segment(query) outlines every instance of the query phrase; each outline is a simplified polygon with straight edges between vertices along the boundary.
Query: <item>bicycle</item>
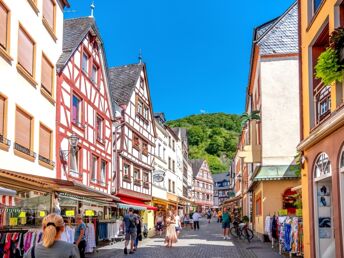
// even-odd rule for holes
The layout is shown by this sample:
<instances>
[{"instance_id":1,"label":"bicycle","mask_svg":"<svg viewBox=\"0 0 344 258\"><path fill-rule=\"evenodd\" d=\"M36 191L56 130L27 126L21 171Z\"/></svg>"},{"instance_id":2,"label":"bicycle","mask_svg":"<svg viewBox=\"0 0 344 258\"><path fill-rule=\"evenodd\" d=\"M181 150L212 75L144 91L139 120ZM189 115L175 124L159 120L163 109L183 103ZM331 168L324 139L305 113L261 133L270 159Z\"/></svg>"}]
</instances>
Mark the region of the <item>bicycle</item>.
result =
<instances>
[{"instance_id":1,"label":"bicycle","mask_svg":"<svg viewBox=\"0 0 344 258\"><path fill-rule=\"evenodd\" d=\"M234 221L233 225L234 226L230 228L230 232L233 237L241 239L242 235L244 238L245 239L247 239L249 243L253 239L254 235L252 230L248 228L248 224L246 223L240 223L242 224L236 223Z\"/></svg>"}]
</instances>

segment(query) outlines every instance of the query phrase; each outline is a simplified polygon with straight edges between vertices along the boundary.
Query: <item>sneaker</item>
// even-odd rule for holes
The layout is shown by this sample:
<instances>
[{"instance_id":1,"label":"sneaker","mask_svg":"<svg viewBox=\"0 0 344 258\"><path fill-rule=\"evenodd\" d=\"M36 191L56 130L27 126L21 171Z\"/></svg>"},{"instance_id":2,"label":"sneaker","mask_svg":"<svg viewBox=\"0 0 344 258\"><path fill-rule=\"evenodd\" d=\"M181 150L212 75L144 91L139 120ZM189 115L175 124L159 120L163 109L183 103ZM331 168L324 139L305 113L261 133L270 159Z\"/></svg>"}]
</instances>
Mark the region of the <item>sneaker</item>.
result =
<instances>
[{"instance_id":1,"label":"sneaker","mask_svg":"<svg viewBox=\"0 0 344 258\"><path fill-rule=\"evenodd\" d=\"M223 239L226 240L227 238L225 235Z\"/></svg>"},{"instance_id":2,"label":"sneaker","mask_svg":"<svg viewBox=\"0 0 344 258\"><path fill-rule=\"evenodd\" d=\"M128 254L127 249L125 246L124 250L124 254Z\"/></svg>"}]
</instances>

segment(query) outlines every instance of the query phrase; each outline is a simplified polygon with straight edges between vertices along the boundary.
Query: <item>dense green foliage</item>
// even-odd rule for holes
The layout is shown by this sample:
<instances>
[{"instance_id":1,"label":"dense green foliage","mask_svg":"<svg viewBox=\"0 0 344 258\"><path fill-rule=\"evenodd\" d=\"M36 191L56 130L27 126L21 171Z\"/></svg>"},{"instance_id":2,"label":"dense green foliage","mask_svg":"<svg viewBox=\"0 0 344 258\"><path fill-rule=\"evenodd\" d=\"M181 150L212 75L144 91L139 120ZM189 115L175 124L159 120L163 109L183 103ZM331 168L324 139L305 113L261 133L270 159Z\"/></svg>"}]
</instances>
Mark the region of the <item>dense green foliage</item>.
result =
<instances>
[{"instance_id":1,"label":"dense green foliage","mask_svg":"<svg viewBox=\"0 0 344 258\"><path fill-rule=\"evenodd\" d=\"M206 114L194 115L179 119L178 120L168 121L167 124L172 127L182 127L187 128L189 145L189 155L190 159L194 159L203 158L207 160L211 170L214 174L228 171L229 164L235 152L241 127L241 123L240 116L221 113L215 113L213 114Z\"/></svg>"}]
</instances>

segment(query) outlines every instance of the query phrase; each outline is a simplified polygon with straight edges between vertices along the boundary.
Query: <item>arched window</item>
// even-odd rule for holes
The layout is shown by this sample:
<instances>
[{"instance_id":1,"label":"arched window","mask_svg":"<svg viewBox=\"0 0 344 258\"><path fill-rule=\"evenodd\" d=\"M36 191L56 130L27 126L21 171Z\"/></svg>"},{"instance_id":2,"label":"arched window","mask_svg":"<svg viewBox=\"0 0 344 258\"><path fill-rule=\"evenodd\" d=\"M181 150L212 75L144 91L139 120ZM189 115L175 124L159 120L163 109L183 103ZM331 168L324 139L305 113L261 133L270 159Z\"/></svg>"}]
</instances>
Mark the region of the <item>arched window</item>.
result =
<instances>
[{"instance_id":1,"label":"arched window","mask_svg":"<svg viewBox=\"0 0 344 258\"><path fill-rule=\"evenodd\" d=\"M331 174L331 165L327 154L325 153L321 153L318 157L315 163L315 178L325 177L326 176L330 176Z\"/></svg>"}]
</instances>

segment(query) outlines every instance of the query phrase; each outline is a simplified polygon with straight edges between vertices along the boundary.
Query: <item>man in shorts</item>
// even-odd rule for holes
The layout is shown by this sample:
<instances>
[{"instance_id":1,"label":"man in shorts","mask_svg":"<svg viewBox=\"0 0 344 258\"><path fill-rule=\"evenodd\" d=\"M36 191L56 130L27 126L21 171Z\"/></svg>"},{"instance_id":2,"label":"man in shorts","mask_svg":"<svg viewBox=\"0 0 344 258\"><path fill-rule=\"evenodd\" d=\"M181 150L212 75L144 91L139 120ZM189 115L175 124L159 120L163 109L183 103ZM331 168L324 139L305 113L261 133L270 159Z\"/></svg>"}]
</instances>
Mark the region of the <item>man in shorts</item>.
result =
<instances>
[{"instance_id":1,"label":"man in shorts","mask_svg":"<svg viewBox=\"0 0 344 258\"><path fill-rule=\"evenodd\" d=\"M230 216L228 210L227 212L227 208L223 208L222 217L222 227L224 231L223 230L224 240L229 239L230 239L228 235L229 234L230 222Z\"/></svg>"},{"instance_id":2,"label":"man in shorts","mask_svg":"<svg viewBox=\"0 0 344 258\"><path fill-rule=\"evenodd\" d=\"M134 214L133 213L133 208L130 207L127 214L124 216L123 221L125 236L125 243L124 254L128 254L127 249L127 247L130 240L130 250L129 254L133 254L134 252L134 241L136 240L137 236L137 225L139 222L138 217Z\"/></svg>"}]
</instances>

